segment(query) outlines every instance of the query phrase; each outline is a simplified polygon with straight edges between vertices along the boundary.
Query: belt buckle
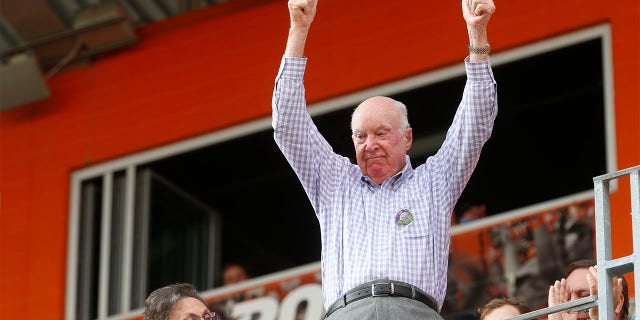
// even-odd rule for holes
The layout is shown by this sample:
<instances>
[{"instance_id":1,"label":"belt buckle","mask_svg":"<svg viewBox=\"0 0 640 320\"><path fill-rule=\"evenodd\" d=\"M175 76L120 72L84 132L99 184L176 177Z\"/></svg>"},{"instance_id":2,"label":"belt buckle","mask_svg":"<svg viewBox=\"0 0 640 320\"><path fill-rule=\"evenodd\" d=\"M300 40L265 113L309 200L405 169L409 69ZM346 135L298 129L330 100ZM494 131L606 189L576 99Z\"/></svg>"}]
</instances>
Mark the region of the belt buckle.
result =
<instances>
[{"instance_id":1,"label":"belt buckle","mask_svg":"<svg viewBox=\"0 0 640 320\"><path fill-rule=\"evenodd\" d=\"M388 282L390 283L373 283L371 286L371 296L373 297L386 296L393 296L395 293L394 283L392 282ZM380 292L376 291L376 286L378 285L390 285L390 292Z\"/></svg>"}]
</instances>

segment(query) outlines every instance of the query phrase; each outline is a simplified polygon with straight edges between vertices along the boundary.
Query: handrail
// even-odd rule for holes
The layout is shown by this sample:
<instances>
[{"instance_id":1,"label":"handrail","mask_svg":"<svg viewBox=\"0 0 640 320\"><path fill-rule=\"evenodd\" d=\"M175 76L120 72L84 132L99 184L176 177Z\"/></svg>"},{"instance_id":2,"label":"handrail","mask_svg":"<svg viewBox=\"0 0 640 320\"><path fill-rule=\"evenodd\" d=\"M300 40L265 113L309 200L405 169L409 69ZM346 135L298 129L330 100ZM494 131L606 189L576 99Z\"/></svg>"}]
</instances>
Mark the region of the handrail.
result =
<instances>
[{"instance_id":1,"label":"handrail","mask_svg":"<svg viewBox=\"0 0 640 320\"><path fill-rule=\"evenodd\" d=\"M598 296L589 296L582 298L578 299L546 308L536 310L516 316L516 317L509 318L506 320L524 320L535 319L539 317L566 310L576 311L580 311L588 309L594 307L598 305Z\"/></svg>"},{"instance_id":2,"label":"handrail","mask_svg":"<svg viewBox=\"0 0 640 320\"><path fill-rule=\"evenodd\" d=\"M640 166L636 166L599 176L593 178L594 184L595 209L596 247L598 274L598 293L600 298L594 295L526 313L508 319L512 320L524 320L535 319L539 317L566 310L579 311L598 306L598 319L609 320L613 315L614 304L613 287L611 277L633 272L636 286L635 293L640 285ZM611 234L609 181L630 175L630 192L632 212L632 235L634 252L630 255L614 259L612 255ZM639 313L636 308L636 315Z\"/></svg>"}]
</instances>

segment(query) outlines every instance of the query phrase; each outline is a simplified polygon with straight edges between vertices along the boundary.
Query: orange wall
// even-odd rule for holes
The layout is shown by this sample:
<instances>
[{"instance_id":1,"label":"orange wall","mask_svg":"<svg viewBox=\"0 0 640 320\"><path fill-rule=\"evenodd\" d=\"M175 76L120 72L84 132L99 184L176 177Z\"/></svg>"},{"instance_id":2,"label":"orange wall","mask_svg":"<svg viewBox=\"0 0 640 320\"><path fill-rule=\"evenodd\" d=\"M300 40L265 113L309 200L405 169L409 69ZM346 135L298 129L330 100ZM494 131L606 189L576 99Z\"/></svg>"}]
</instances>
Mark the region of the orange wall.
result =
<instances>
[{"instance_id":1,"label":"orange wall","mask_svg":"<svg viewBox=\"0 0 640 320\"><path fill-rule=\"evenodd\" d=\"M267 4L245 11L222 11L213 7L141 29L142 42L97 60L91 65L62 73L49 80L52 98L0 114L0 318L24 317L58 319L63 317L64 303L70 172L77 168L269 115L272 85L285 44L288 25L288 14L285 1L261 1ZM355 1L321 0L306 52L310 59L306 78L308 99L313 102L442 66L460 62L466 54L466 31L457 1L384 0ZM542 0L533 2L496 0L498 9L490 25L489 34L493 51L499 51L584 27L608 21L612 25L618 168L625 168L640 164L640 7L638 0L623 0L606 3L592 0ZM612 198L614 216L628 225L630 208L628 191L621 191ZM632 252L630 230L614 233L613 241L618 255Z\"/></svg>"}]
</instances>

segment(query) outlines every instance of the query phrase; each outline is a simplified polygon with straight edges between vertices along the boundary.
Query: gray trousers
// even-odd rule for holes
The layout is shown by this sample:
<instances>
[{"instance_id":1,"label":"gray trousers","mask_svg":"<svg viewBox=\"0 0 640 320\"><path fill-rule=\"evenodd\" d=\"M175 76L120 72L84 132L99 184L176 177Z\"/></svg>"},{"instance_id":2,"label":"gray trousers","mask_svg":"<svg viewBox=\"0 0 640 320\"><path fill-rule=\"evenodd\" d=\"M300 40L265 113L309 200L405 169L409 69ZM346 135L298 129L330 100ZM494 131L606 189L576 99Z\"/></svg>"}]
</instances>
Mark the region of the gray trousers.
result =
<instances>
[{"instance_id":1,"label":"gray trousers","mask_svg":"<svg viewBox=\"0 0 640 320\"><path fill-rule=\"evenodd\" d=\"M409 298L399 297L380 296L376 297L370 297L359 300L349 304L337 310L330 315L326 320L372 320L376 319L393 320L403 320L430 319L441 320L443 319L438 313L421 302Z\"/></svg>"}]
</instances>

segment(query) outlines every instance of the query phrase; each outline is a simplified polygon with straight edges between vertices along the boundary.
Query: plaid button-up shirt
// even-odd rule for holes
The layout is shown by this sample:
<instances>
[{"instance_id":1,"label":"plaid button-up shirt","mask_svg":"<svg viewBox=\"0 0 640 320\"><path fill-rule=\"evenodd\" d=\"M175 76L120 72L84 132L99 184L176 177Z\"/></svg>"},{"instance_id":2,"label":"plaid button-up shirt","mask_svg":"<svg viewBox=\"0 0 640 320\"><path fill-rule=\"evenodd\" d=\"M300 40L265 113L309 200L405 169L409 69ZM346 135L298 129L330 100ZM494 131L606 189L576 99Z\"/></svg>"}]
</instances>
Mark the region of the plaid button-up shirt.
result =
<instances>
[{"instance_id":1,"label":"plaid button-up shirt","mask_svg":"<svg viewBox=\"0 0 640 320\"><path fill-rule=\"evenodd\" d=\"M471 175L479 158L483 145L490 137L497 110L496 84L488 61L472 63L465 60L467 81L461 102L445 140L438 152L413 170L407 155L407 164L403 170L378 185L362 174L360 168L346 157L338 155L318 131L307 111L303 81L307 58L284 57L277 75L272 103L274 136L276 142L300 180L319 220L322 246L322 279L324 304L326 308L348 290L362 283L382 278L406 282L415 285L434 297L441 309L446 291L451 215L454 206ZM405 216L411 211L412 219L406 220L398 219Z\"/></svg>"}]
</instances>

